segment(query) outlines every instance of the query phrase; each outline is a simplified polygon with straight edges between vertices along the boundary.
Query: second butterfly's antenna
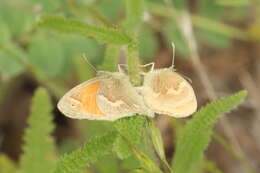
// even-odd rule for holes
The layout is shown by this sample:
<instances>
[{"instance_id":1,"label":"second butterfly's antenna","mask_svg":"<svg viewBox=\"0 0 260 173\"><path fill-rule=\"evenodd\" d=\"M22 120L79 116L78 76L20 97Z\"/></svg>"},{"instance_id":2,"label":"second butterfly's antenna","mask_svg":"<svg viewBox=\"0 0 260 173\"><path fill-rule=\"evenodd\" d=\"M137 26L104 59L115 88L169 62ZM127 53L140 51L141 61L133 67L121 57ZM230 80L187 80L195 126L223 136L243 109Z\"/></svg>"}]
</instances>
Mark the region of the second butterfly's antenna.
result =
<instances>
[{"instance_id":1,"label":"second butterfly's antenna","mask_svg":"<svg viewBox=\"0 0 260 173\"><path fill-rule=\"evenodd\" d=\"M174 66L175 54L175 46L173 42L172 43L172 54L173 52L172 59L172 63L171 68L175 67Z\"/></svg>"},{"instance_id":2,"label":"second butterfly's antenna","mask_svg":"<svg viewBox=\"0 0 260 173\"><path fill-rule=\"evenodd\" d=\"M82 53L82 56L84 59L97 74L97 69L93 66L84 53L83 55Z\"/></svg>"}]
</instances>

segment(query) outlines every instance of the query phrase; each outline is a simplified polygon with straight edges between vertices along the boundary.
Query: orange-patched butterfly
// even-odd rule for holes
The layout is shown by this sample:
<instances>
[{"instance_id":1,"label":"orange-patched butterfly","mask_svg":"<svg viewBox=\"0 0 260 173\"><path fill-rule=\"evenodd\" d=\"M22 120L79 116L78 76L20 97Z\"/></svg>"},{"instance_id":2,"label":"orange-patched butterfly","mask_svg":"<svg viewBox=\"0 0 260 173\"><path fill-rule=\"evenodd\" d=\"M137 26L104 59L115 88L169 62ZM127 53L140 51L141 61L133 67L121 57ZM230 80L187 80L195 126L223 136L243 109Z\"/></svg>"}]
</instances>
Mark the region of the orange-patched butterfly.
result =
<instances>
[{"instance_id":1,"label":"orange-patched butterfly","mask_svg":"<svg viewBox=\"0 0 260 173\"><path fill-rule=\"evenodd\" d=\"M128 76L123 73L119 72L110 72L102 71L98 72L98 76L83 83L75 87L65 94L58 103L58 109L65 115L71 118L79 119L102 120L107 120L112 121L123 117L132 116L136 114L144 114L150 116L154 115L145 105L142 96L138 94L134 87L130 83Z\"/></svg>"},{"instance_id":2,"label":"orange-patched butterfly","mask_svg":"<svg viewBox=\"0 0 260 173\"><path fill-rule=\"evenodd\" d=\"M154 113L164 114L178 118L185 117L189 116L196 111L197 107L197 102L195 94L193 89L189 82L183 77L181 75L174 71L174 53L175 47L172 43L173 49L173 55L172 66L168 68L156 69L154 71L154 64L152 63L146 65L151 65L151 69L148 73L143 73L144 77L143 85L140 89L144 99L146 106L150 108Z\"/></svg>"}]
</instances>

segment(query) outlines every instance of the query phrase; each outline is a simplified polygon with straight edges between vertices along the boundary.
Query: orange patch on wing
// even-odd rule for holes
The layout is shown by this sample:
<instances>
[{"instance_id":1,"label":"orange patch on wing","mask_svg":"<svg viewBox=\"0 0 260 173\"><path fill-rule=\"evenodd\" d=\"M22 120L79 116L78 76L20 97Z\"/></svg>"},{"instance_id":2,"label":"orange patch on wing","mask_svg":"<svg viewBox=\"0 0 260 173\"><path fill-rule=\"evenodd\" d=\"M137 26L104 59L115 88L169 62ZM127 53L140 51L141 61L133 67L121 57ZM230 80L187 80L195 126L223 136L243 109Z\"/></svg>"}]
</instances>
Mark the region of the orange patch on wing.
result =
<instances>
[{"instance_id":1,"label":"orange patch on wing","mask_svg":"<svg viewBox=\"0 0 260 173\"><path fill-rule=\"evenodd\" d=\"M79 91L77 91L77 93L71 96L72 98L77 100L80 101L81 104L79 105L86 113L96 115L100 115L100 116L104 115L100 110L96 102L96 98L98 90L100 87L100 82L95 82L90 84L89 84L79 89Z\"/></svg>"}]
</instances>

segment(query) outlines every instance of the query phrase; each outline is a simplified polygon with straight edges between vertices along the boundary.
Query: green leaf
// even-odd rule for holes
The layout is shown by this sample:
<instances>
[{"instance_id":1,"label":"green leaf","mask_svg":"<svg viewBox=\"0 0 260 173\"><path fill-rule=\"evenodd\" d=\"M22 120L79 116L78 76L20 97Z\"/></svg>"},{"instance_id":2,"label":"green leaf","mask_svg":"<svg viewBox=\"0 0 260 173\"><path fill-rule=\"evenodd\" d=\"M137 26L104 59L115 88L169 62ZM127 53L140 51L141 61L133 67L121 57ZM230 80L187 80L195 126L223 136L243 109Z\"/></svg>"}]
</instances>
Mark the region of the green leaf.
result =
<instances>
[{"instance_id":1,"label":"green leaf","mask_svg":"<svg viewBox=\"0 0 260 173\"><path fill-rule=\"evenodd\" d=\"M243 101L247 95L247 91L241 91L231 96L222 98L218 100L212 102L207 105L194 114L193 118L186 124L182 133L177 142L176 151L173 162L173 171L177 173L184 173L189 171L193 164L198 163L203 157L203 152L207 147L209 145L213 130L212 130L217 121L221 114L229 111L235 107Z\"/></svg>"},{"instance_id":2,"label":"green leaf","mask_svg":"<svg viewBox=\"0 0 260 173\"><path fill-rule=\"evenodd\" d=\"M83 37L75 35L63 35L59 37L58 36L58 41L62 43L62 47L64 56L64 61L61 75L66 78L71 76L76 71L80 81L84 81L94 76L93 69L90 69L89 64L81 57L84 53L85 54L90 62L94 65L99 63L102 59L103 49L101 45L95 40L90 39Z\"/></svg>"},{"instance_id":3,"label":"green leaf","mask_svg":"<svg viewBox=\"0 0 260 173\"><path fill-rule=\"evenodd\" d=\"M162 137L159 129L156 127L154 122L152 121L154 120L150 120L149 123L149 127L151 135L152 142L156 151L161 159L165 159L166 161L165 152L164 154L164 149Z\"/></svg>"},{"instance_id":4,"label":"green leaf","mask_svg":"<svg viewBox=\"0 0 260 173\"><path fill-rule=\"evenodd\" d=\"M184 0L176 0L172 2L174 3L173 4L177 9L182 10L186 8L187 8L188 1Z\"/></svg>"},{"instance_id":5,"label":"green leaf","mask_svg":"<svg viewBox=\"0 0 260 173\"><path fill-rule=\"evenodd\" d=\"M11 41L11 34L9 29L6 23L5 22L0 20L0 36L1 34L0 41L0 46L5 45L3 44L7 44L6 43Z\"/></svg>"},{"instance_id":6,"label":"green leaf","mask_svg":"<svg viewBox=\"0 0 260 173\"><path fill-rule=\"evenodd\" d=\"M113 143L117 135L114 131L110 132L109 132L102 136L96 136L90 139L85 145L69 154L64 155L57 163L56 166L54 173L72 173L81 171L84 167L86 167L95 162L100 158L106 155L111 153L112 151L111 149L113 145Z\"/></svg>"},{"instance_id":7,"label":"green leaf","mask_svg":"<svg viewBox=\"0 0 260 173\"><path fill-rule=\"evenodd\" d=\"M94 64L98 64L101 62L103 54L103 47L95 40L86 38L81 36L75 35L64 35L60 37L59 38L60 41L61 39L63 46L67 58L71 60L71 62L73 62L73 58L80 56L84 53L86 55L90 62L91 62Z\"/></svg>"},{"instance_id":8,"label":"green leaf","mask_svg":"<svg viewBox=\"0 0 260 173\"><path fill-rule=\"evenodd\" d=\"M147 126L147 121L145 116L138 115L136 116L123 118L116 121L114 124L115 127L120 134L130 141L135 145L137 145L141 142L145 131ZM116 151L119 157L119 158L124 159L130 156L131 155L131 151L128 146L123 139L119 136L115 142L114 146L114 150Z\"/></svg>"},{"instance_id":9,"label":"green leaf","mask_svg":"<svg viewBox=\"0 0 260 173\"><path fill-rule=\"evenodd\" d=\"M7 25L10 30L11 34L16 37L20 36L23 33L31 29L33 21L33 18L31 14L17 8L5 6L6 5L2 5L1 7L0 5L0 21L4 21Z\"/></svg>"},{"instance_id":10,"label":"green leaf","mask_svg":"<svg viewBox=\"0 0 260 173\"><path fill-rule=\"evenodd\" d=\"M175 45L176 47L176 53L181 55L183 56L187 56L189 55L188 46L182 35L182 34L177 26L177 25L174 21L170 20L167 20L165 24L164 31L164 36L167 42L167 45L171 45L172 41Z\"/></svg>"},{"instance_id":11,"label":"green leaf","mask_svg":"<svg viewBox=\"0 0 260 173\"><path fill-rule=\"evenodd\" d=\"M118 173L120 172L119 167L118 159L114 156L109 155L109 156L102 157L95 165L95 167L98 173Z\"/></svg>"},{"instance_id":12,"label":"green leaf","mask_svg":"<svg viewBox=\"0 0 260 173\"><path fill-rule=\"evenodd\" d=\"M223 173L218 167L215 162L207 160L203 162L206 162L204 164L205 170L206 170L212 173Z\"/></svg>"},{"instance_id":13,"label":"green leaf","mask_svg":"<svg viewBox=\"0 0 260 173\"><path fill-rule=\"evenodd\" d=\"M139 161L140 163L144 168L147 172L154 173L162 173L162 172L158 166L145 154L142 152L133 144L126 138L122 136L122 138L126 143L131 150Z\"/></svg>"},{"instance_id":14,"label":"green leaf","mask_svg":"<svg viewBox=\"0 0 260 173\"><path fill-rule=\"evenodd\" d=\"M39 8L41 8L41 11L46 12L53 12L62 6L65 2L65 0L43 0L45 1L41 0L28 0L27 3L28 3L30 8L33 9L34 7L34 9L38 7Z\"/></svg>"},{"instance_id":15,"label":"green leaf","mask_svg":"<svg viewBox=\"0 0 260 173\"><path fill-rule=\"evenodd\" d=\"M103 1L99 1L99 3L97 5L97 10L103 15L115 23L115 21L119 21L117 20L121 19L121 15L125 12L124 3L123 1L113 0L107 0Z\"/></svg>"},{"instance_id":16,"label":"green leaf","mask_svg":"<svg viewBox=\"0 0 260 173\"><path fill-rule=\"evenodd\" d=\"M117 155L118 158L123 160L129 158L132 154L132 153L130 149L123 139L121 138L123 137L118 136L115 141L113 147L113 149Z\"/></svg>"},{"instance_id":17,"label":"green leaf","mask_svg":"<svg viewBox=\"0 0 260 173\"><path fill-rule=\"evenodd\" d=\"M213 32L201 29L199 29L196 33L200 38L201 36L202 41L204 41L206 45L208 45L218 48L226 48L230 45L231 41L231 39L218 33Z\"/></svg>"},{"instance_id":18,"label":"green leaf","mask_svg":"<svg viewBox=\"0 0 260 173\"><path fill-rule=\"evenodd\" d=\"M220 20L220 19L224 14L225 16L225 10L226 12L225 8L222 7L217 5L214 1L203 0L199 0L198 5L198 13L203 16L207 16L209 18L213 19Z\"/></svg>"},{"instance_id":19,"label":"green leaf","mask_svg":"<svg viewBox=\"0 0 260 173\"><path fill-rule=\"evenodd\" d=\"M45 16L41 17L38 23L40 27L53 30L56 31L69 34L74 34L92 38L96 39L96 40L104 43L119 44L129 44L132 40L125 32L115 29L111 29L99 27L87 24L74 19L67 19L63 17L59 16Z\"/></svg>"},{"instance_id":20,"label":"green leaf","mask_svg":"<svg viewBox=\"0 0 260 173\"><path fill-rule=\"evenodd\" d=\"M250 1L248 0L238 0L234 1L226 0L215 0L215 3L218 5L226 7L239 7L244 6L242 7L247 6L251 5L250 4Z\"/></svg>"},{"instance_id":21,"label":"green leaf","mask_svg":"<svg viewBox=\"0 0 260 173\"><path fill-rule=\"evenodd\" d=\"M126 170L138 168L142 166L140 165L139 161L135 158L136 157L132 155L132 156L125 159L121 161L121 168L124 169L128 169Z\"/></svg>"},{"instance_id":22,"label":"green leaf","mask_svg":"<svg viewBox=\"0 0 260 173\"><path fill-rule=\"evenodd\" d=\"M146 62L151 62L155 55L158 49L158 43L156 38L152 30L147 27L145 27L145 28L141 30L138 38L139 46L140 58Z\"/></svg>"},{"instance_id":23,"label":"green leaf","mask_svg":"<svg viewBox=\"0 0 260 173\"><path fill-rule=\"evenodd\" d=\"M172 170L169 165L166 159L162 137L160 131L156 126L153 120L151 118L149 121L149 127L151 135L151 138L153 145L155 151L159 157L159 161L160 161L164 171L168 173L172 173Z\"/></svg>"},{"instance_id":24,"label":"green leaf","mask_svg":"<svg viewBox=\"0 0 260 173\"><path fill-rule=\"evenodd\" d=\"M16 76L23 72L25 70L25 66L24 64L20 62L19 58L15 55L11 53L6 51L1 51L0 49L0 73L7 76L12 77Z\"/></svg>"},{"instance_id":25,"label":"green leaf","mask_svg":"<svg viewBox=\"0 0 260 173\"><path fill-rule=\"evenodd\" d=\"M6 156L2 154L0 154L0 172L3 173L15 173L16 169L16 166L12 160L11 160Z\"/></svg>"},{"instance_id":26,"label":"green leaf","mask_svg":"<svg viewBox=\"0 0 260 173\"><path fill-rule=\"evenodd\" d=\"M64 53L61 41L54 37L49 38L42 35L40 35L33 38L32 43L30 46L29 50L29 54L31 62L37 70L46 75L50 77L59 77L63 76L64 65L65 61L65 53Z\"/></svg>"},{"instance_id":27,"label":"green leaf","mask_svg":"<svg viewBox=\"0 0 260 173\"><path fill-rule=\"evenodd\" d=\"M26 129L24 137L25 144L23 146L23 150L24 152L20 160L20 168L18 173L49 173L53 170L54 166L55 152L55 147L54 142L51 136L54 128L54 124L52 122L53 116L51 112L53 108L49 97L47 93L43 88L38 88L35 93L32 102L31 110L31 114L28 120L29 127Z\"/></svg>"}]
</instances>

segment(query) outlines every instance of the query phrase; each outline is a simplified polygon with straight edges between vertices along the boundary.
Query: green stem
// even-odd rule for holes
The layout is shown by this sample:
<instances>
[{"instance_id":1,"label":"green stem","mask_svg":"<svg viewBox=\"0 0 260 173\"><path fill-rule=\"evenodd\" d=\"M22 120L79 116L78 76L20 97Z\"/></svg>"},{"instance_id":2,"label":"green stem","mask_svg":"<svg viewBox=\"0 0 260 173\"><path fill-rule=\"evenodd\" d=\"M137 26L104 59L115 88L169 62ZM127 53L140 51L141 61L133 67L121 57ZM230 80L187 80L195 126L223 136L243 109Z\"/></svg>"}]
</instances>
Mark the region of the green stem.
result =
<instances>
[{"instance_id":1,"label":"green stem","mask_svg":"<svg viewBox=\"0 0 260 173\"><path fill-rule=\"evenodd\" d=\"M138 68L139 64L139 58L138 47L136 42L132 42L132 43L128 45L127 52L128 61L129 73L130 80L134 86L140 86L142 82L141 81L141 76L140 76Z\"/></svg>"}]
</instances>

